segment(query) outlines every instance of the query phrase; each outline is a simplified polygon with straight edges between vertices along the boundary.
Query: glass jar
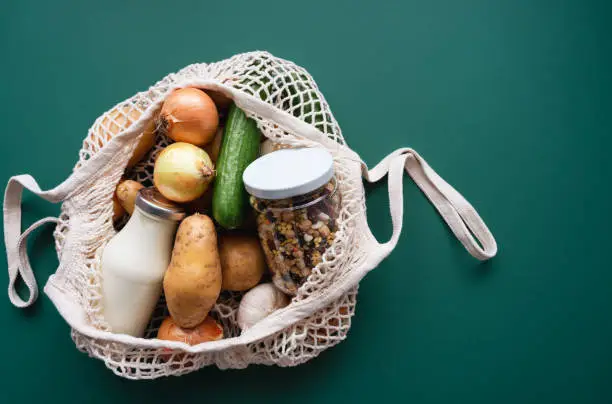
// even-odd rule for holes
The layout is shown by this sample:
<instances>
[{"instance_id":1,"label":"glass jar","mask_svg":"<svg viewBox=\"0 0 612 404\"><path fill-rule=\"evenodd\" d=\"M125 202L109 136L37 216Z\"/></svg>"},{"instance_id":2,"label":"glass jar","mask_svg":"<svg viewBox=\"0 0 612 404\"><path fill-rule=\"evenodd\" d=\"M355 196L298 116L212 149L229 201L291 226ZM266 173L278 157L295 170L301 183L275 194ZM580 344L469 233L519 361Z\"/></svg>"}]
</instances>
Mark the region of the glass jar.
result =
<instances>
[{"instance_id":1,"label":"glass jar","mask_svg":"<svg viewBox=\"0 0 612 404\"><path fill-rule=\"evenodd\" d=\"M278 150L261 158L270 160L259 164L254 162L255 169L245 171L245 186L251 195L250 202L257 213L257 222L258 232L262 246L275 286L285 293L295 295L298 289L306 280L312 271L322 260L326 250L334 241L337 230L337 220L340 208L340 197L333 171L333 160L327 151L321 159L321 149ZM263 182L254 180L254 175L263 176L273 176L272 180ZM260 168L269 165L270 171Z\"/></svg>"}]
</instances>

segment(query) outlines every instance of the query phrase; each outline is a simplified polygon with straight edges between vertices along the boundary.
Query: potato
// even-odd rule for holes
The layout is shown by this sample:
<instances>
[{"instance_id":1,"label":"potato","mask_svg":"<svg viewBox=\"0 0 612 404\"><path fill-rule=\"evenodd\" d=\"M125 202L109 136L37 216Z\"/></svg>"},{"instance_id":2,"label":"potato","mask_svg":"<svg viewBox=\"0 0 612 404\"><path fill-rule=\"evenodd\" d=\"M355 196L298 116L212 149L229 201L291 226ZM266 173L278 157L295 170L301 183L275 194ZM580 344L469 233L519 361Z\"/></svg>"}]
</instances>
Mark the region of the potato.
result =
<instances>
[{"instance_id":1,"label":"potato","mask_svg":"<svg viewBox=\"0 0 612 404\"><path fill-rule=\"evenodd\" d=\"M147 125L127 164L127 168L131 168L143 159L148 152L152 149L155 144L156 139L155 138L155 120L152 119Z\"/></svg>"},{"instance_id":2,"label":"potato","mask_svg":"<svg viewBox=\"0 0 612 404\"><path fill-rule=\"evenodd\" d=\"M123 208L118 199L116 194L113 194L113 222L117 221L122 217L125 212L124 208Z\"/></svg>"},{"instance_id":3,"label":"potato","mask_svg":"<svg viewBox=\"0 0 612 404\"><path fill-rule=\"evenodd\" d=\"M215 136L211 142L204 147L204 149L208 154L213 162L216 163L218 158L222 142L223 136L223 127L219 126L216 132Z\"/></svg>"},{"instance_id":4,"label":"potato","mask_svg":"<svg viewBox=\"0 0 612 404\"><path fill-rule=\"evenodd\" d=\"M144 186L136 181L130 180L122 180L117 186L116 191L116 195L119 202L124 209L131 215L134 210L136 198L139 192Z\"/></svg>"},{"instance_id":5,"label":"potato","mask_svg":"<svg viewBox=\"0 0 612 404\"><path fill-rule=\"evenodd\" d=\"M90 135L90 139L94 142L97 138L97 146L101 148L116 135L123 131L122 127L129 127L140 118L141 112L135 108L130 108L129 104L123 104L110 112L109 115L103 118L99 127ZM127 164L127 168L131 168L142 159L155 144L155 121L153 118L145 128L142 135Z\"/></svg>"},{"instance_id":6,"label":"potato","mask_svg":"<svg viewBox=\"0 0 612 404\"><path fill-rule=\"evenodd\" d=\"M221 236L220 241L219 253L221 262L222 274L222 289L232 291L245 291L252 288L258 284L262 277L266 269L265 258L257 236L233 233L229 233Z\"/></svg>"},{"instance_id":7,"label":"potato","mask_svg":"<svg viewBox=\"0 0 612 404\"><path fill-rule=\"evenodd\" d=\"M221 291L222 274L217 243L217 237L213 221L206 215L195 214L183 220L178 229L170 264L164 278L163 285L166 300L169 311L175 322L182 328L191 328L196 326L204 320L215 303Z\"/></svg>"}]
</instances>

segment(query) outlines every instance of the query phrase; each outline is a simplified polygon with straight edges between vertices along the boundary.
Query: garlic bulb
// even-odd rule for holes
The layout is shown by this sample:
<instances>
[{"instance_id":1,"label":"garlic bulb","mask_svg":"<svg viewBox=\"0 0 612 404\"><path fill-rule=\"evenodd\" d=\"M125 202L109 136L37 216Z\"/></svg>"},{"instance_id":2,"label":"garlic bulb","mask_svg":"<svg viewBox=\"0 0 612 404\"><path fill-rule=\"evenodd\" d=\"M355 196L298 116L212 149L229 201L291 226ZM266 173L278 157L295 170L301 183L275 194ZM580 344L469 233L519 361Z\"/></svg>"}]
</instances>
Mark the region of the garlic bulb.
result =
<instances>
[{"instance_id":1,"label":"garlic bulb","mask_svg":"<svg viewBox=\"0 0 612 404\"><path fill-rule=\"evenodd\" d=\"M237 315L237 321L243 332L276 310L289 305L289 298L279 290L271 283L265 283L257 286L247 292L243 297L240 303Z\"/></svg>"}]
</instances>

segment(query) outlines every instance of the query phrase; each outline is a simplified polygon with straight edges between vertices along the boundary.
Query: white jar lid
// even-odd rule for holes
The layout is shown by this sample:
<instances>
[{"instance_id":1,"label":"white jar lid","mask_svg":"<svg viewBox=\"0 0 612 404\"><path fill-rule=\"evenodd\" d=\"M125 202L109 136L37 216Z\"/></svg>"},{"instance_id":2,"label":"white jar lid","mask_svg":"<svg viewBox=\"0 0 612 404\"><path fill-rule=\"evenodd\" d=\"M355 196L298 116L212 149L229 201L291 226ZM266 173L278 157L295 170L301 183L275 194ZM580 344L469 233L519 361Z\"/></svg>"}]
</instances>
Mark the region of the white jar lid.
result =
<instances>
[{"instance_id":1,"label":"white jar lid","mask_svg":"<svg viewBox=\"0 0 612 404\"><path fill-rule=\"evenodd\" d=\"M263 156L252 162L243 173L243 180L246 190L252 195L258 198L275 200L302 195L313 191L321 187L331 180L334 173L332 155L326 150L322 148L302 148L300 149L285 149L276 151Z\"/></svg>"}]
</instances>

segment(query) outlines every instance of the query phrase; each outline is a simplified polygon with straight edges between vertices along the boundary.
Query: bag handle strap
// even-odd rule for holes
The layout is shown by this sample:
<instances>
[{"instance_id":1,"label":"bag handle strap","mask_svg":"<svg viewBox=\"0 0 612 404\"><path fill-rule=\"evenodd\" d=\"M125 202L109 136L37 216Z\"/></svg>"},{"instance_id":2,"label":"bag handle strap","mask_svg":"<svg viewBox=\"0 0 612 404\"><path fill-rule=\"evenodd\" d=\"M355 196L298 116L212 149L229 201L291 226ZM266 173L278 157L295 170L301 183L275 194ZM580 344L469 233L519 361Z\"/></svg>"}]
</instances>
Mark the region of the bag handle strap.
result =
<instances>
[{"instance_id":1,"label":"bag handle strap","mask_svg":"<svg viewBox=\"0 0 612 404\"><path fill-rule=\"evenodd\" d=\"M25 232L21 233L21 206L22 194L24 187L44 199L55 203L64 199L69 188L64 183L52 190L43 191L33 177L29 175L18 175L10 178L5 191L3 212L4 218L4 233L8 267L9 279L8 295L11 302L17 307L23 308L32 305L38 296L38 288L27 254L27 238L35 229L47 223L57 223L58 219L54 217L48 217L40 220L31 225ZM29 298L25 301L16 293L15 284L18 276L21 276L29 290Z\"/></svg>"},{"instance_id":2,"label":"bag handle strap","mask_svg":"<svg viewBox=\"0 0 612 404\"><path fill-rule=\"evenodd\" d=\"M17 307L23 308L31 305L38 298L38 288L36 280L33 273L27 253L27 238L35 229L47 223L58 223L59 219L55 217L47 217L34 223L23 233L19 237L17 243L18 265L14 266L9 265L9 284L8 293L10 301ZM21 276L29 291L29 298L25 301L17 294L15 284L19 275Z\"/></svg>"},{"instance_id":3,"label":"bag handle strap","mask_svg":"<svg viewBox=\"0 0 612 404\"><path fill-rule=\"evenodd\" d=\"M363 175L368 182L377 182L388 173L390 212L393 225L393 232L390 240L382 244L385 254L389 254L396 246L401 232L403 221L403 174L404 170L411 176L413 180L438 211L456 237L473 257L483 261L494 257L497 252L497 244L492 234L473 206L458 192L438 175L417 152L410 148L401 148L391 153L370 171L362 161Z\"/></svg>"}]
</instances>

